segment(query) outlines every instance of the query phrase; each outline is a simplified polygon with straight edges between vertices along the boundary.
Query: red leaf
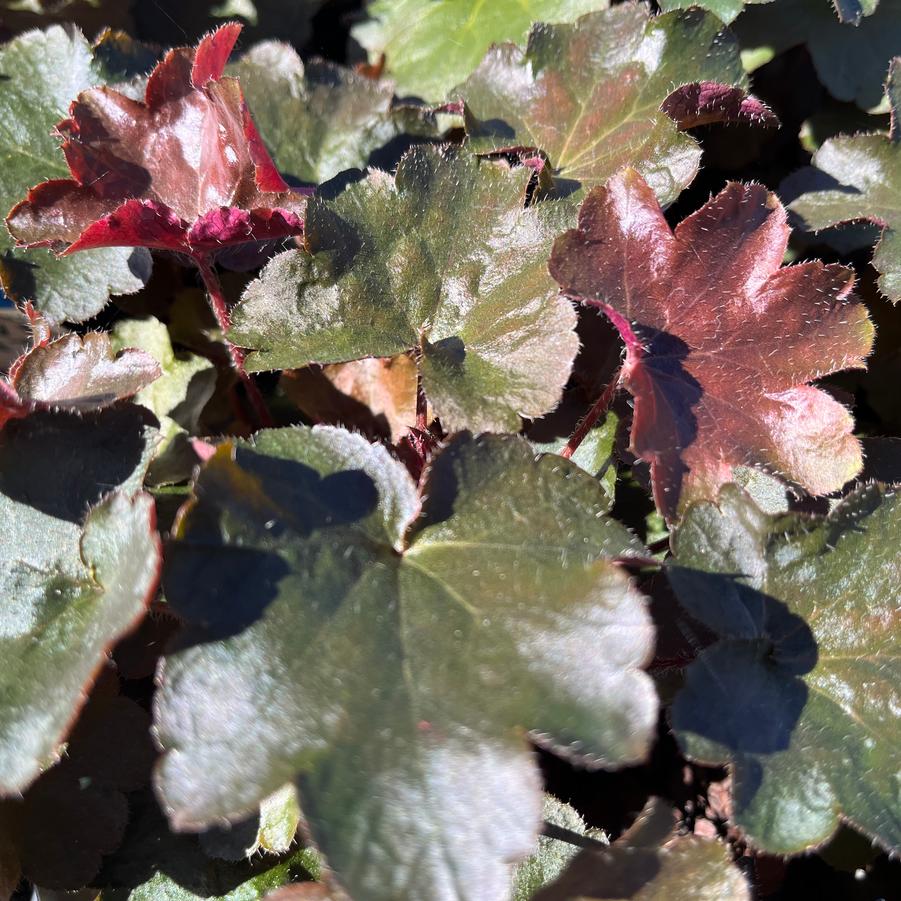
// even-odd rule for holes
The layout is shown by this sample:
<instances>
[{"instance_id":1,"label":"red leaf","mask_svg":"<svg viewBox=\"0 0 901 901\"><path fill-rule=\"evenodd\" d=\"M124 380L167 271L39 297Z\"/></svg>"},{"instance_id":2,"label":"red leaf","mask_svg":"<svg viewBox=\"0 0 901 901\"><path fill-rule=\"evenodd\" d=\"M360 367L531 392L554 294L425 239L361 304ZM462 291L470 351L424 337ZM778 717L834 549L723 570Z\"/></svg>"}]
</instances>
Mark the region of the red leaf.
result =
<instances>
[{"instance_id":1,"label":"red leaf","mask_svg":"<svg viewBox=\"0 0 901 901\"><path fill-rule=\"evenodd\" d=\"M673 519L689 499L715 497L719 485L730 480L734 465L761 466L817 495L835 491L862 468L861 452L848 411L826 393L805 383L837 370L861 367L872 346L873 330L865 309L852 294L853 272L842 266L812 262L780 269L789 234L785 212L777 198L760 185L731 184L671 232L651 189L634 170L625 170L589 194L580 210L579 227L564 234L555 243L549 269L568 295L603 310L626 342L625 384L636 400L631 437L633 452L651 463L655 501L668 519Z\"/></svg>"},{"instance_id":2,"label":"red leaf","mask_svg":"<svg viewBox=\"0 0 901 901\"><path fill-rule=\"evenodd\" d=\"M301 234L305 195L291 190L278 173L256 129L236 79L221 76L242 27L232 23L205 37L197 47L171 50L149 77L144 102L135 101L108 87L96 87L82 93L70 108L70 117L57 126L72 179L47 181L37 186L10 213L6 223L19 243L28 246L66 246L65 253L106 246L142 246L179 251L196 256L219 250L226 245Z\"/></svg>"}]
</instances>

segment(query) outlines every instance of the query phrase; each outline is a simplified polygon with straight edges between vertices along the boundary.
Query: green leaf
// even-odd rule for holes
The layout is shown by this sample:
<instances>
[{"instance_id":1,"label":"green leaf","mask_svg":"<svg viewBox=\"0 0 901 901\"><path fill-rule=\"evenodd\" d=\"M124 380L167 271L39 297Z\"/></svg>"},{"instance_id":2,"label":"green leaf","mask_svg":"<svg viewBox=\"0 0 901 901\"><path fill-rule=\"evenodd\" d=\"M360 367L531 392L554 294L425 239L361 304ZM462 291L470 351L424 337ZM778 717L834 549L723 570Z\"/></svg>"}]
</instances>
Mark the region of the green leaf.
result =
<instances>
[{"instance_id":1,"label":"green leaf","mask_svg":"<svg viewBox=\"0 0 901 901\"><path fill-rule=\"evenodd\" d=\"M389 83L375 81L332 63L314 60L305 66L293 48L286 44L272 41L258 44L227 70L239 78L255 122L280 171L300 182L319 184L348 169L367 167L372 154L405 132L412 131L420 135L437 135L435 126L426 116L416 117L412 112L392 109L393 89Z\"/></svg>"},{"instance_id":2,"label":"green leaf","mask_svg":"<svg viewBox=\"0 0 901 901\"><path fill-rule=\"evenodd\" d=\"M832 5L824 0L776 0L770 4L749 6L735 22L733 27L743 49L742 55L749 69L757 68L788 48L801 44L806 44L819 79L835 99L855 102L862 108L871 112L883 112L888 109L883 100L883 86L891 57L901 54L901 0L881 0L873 12L852 28L838 21Z\"/></svg>"},{"instance_id":3,"label":"green leaf","mask_svg":"<svg viewBox=\"0 0 901 901\"><path fill-rule=\"evenodd\" d=\"M396 83L397 92L402 95L416 95L430 101L442 101L451 88L465 79L477 66L490 45L505 41L522 42L533 22L573 22L585 13L608 7L608 0L450 0L438 3L427 0L375 0L367 6L370 19L354 26L351 36L367 50L371 63L377 63L384 53L386 60L386 71Z\"/></svg>"},{"instance_id":4,"label":"green leaf","mask_svg":"<svg viewBox=\"0 0 901 901\"><path fill-rule=\"evenodd\" d=\"M255 371L396 355L417 347L424 391L446 430L519 431L522 417L540 417L558 403L578 347L573 306L560 296L546 269L553 238L572 221L573 209L558 201L522 208L531 170L511 169L452 150L418 147L405 154L394 178L376 171L332 200L312 198L305 217L305 250L288 251L270 262L233 312L230 341L250 349L246 368Z\"/></svg>"},{"instance_id":5,"label":"green leaf","mask_svg":"<svg viewBox=\"0 0 901 901\"><path fill-rule=\"evenodd\" d=\"M634 901L702 901L725 898L729 901L750 901L750 891L741 871L731 862L729 850L720 842L673 835L673 811L660 799L652 799L632 828L607 849L580 851L558 880L537 893L533 901L591 901L595 899L630 899Z\"/></svg>"},{"instance_id":6,"label":"green leaf","mask_svg":"<svg viewBox=\"0 0 901 901\"><path fill-rule=\"evenodd\" d=\"M881 274L878 283L880 289L894 304L901 300L901 237L896 230L901 228L901 129L899 119L898 93L901 89L901 58L892 59L885 95L891 106L892 129L889 135L863 134L836 137L826 141L814 155L812 168L794 175L809 188L788 206L800 218L803 226L811 230L818 230L851 221L867 221L884 227L873 257L873 264Z\"/></svg>"},{"instance_id":7,"label":"green leaf","mask_svg":"<svg viewBox=\"0 0 901 901\"><path fill-rule=\"evenodd\" d=\"M717 502L691 506L674 538L675 565L669 568L670 580L685 608L722 637L690 666L672 712L673 727L685 751L695 760L732 762L734 820L755 845L773 853L792 853L825 841L843 817L891 849L901 845L898 780L901 767L899 719L901 673L896 648L901 557L897 554L897 536L901 527L901 496L872 485L849 496L826 518L765 515L735 486L725 486Z\"/></svg>"},{"instance_id":8,"label":"green leaf","mask_svg":"<svg viewBox=\"0 0 901 901\"><path fill-rule=\"evenodd\" d=\"M92 59L91 49L80 32L53 25L44 32L30 31L0 48L0 178L0 213L5 214L32 187L47 179L68 176L68 169L53 129L67 114L70 103L80 91L103 81ZM71 257L58 257L45 249L17 250L5 228L0 230L0 281L5 294L17 300L31 299L48 320L80 322L99 313L111 295L137 292L148 280L152 263L149 252L141 248L117 248L94 250Z\"/></svg>"},{"instance_id":9,"label":"green leaf","mask_svg":"<svg viewBox=\"0 0 901 901\"><path fill-rule=\"evenodd\" d=\"M588 433L571 457L572 462L595 477L600 482L608 501L608 509L613 503L617 473L616 462L612 456L620 420L616 414L608 411L602 423ZM566 446L569 439L565 437L551 442L531 442L536 452L559 454Z\"/></svg>"},{"instance_id":10,"label":"green leaf","mask_svg":"<svg viewBox=\"0 0 901 901\"><path fill-rule=\"evenodd\" d=\"M605 558L643 552L627 530L602 515L605 505L598 483L570 463L548 456L536 460L528 444L519 438L458 437L433 460L420 500L410 476L386 451L342 430L322 427L260 432L255 442L223 446L201 472L167 558L166 597L193 626L184 648L165 658L155 728L166 753L158 771L158 787L176 829L242 816L289 779L296 779L310 833L353 896L373 901L402 897L495 899L505 897L510 885L509 863L532 852L541 811L540 779L524 740L529 729L537 741L585 761L610 767L644 758L656 719L656 702L649 678L639 670L651 649L652 629L642 598L622 571ZM221 704L208 704L212 687L228 688Z\"/></svg>"},{"instance_id":11,"label":"green leaf","mask_svg":"<svg viewBox=\"0 0 901 901\"><path fill-rule=\"evenodd\" d=\"M0 434L0 513L4 526L0 549L0 595L17 601L0 607L0 649L4 663L0 673L0 794L19 790L33 780L64 737L84 699L84 693L109 646L141 615L156 577L158 558L150 500L141 495L131 503L116 495L93 510L83 532L81 525L89 509L114 489L130 495L139 490L153 444L152 433L140 408L120 406L81 418L70 414L37 413L7 424Z\"/></svg>"},{"instance_id":12,"label":"green leaf","mask_svg":"<svg viewBox=\"0 0 901 901\"><path fill-rule=\"evenodd\" d=\"M564 870L566 866L578 852L578 847L563 841L543 835L539 837L537 851L527 859L516 866L513 880L512 901L529 901L540 888L558 877ZM576 810L549 794L544 794L543 821L584 836L589 830Z\"/></svg>"},{"instance_id":13,"label":"green leaf","mask_svg":"<svg viewBox=\"0 0 901 901\"><path fill-rule=\"evenodd\" d=\"M471 77L452 91L452 96L465 100L465 122L471 148L482 153L513 147L535 148L546 154L559 189L565 192L600 185L625 165L638 168L664 205L672 202L697 174L701 153L699 145L659 108L675 88L688 82L711 81L744 86L746 82L735 39L715 16L698 10L651 17L641 4L622 4L570 24L534 26L525 49L509 44L493 47Z\"/></svg>"},{"instance_id":14,"label":"green leaf","mask_svg":"<svg viewBox=\"0 0 901 901\"><path fill-rule=\"evenodd\" d=\"M2 608L0 648L4 663L0 679L0 772L2 776L1 793L22 790L51 758L84 700L84 693L111 645L143 616L157 583L160 554L154 526L153 501L142 493L131 500L117 492L89 514L82 534L75 524L57 525L56 532L67 540L52 557L45 546L38 555L29 554L28 537L15 546L4 535L2 580L3 596L17 599L15 605ZM41 529L41 514L36 511L29 517L14 509L16 503L3 495L4 524L19 533ZM7 516L19 512L12 524Z\"/></svg>"}]
</instances>

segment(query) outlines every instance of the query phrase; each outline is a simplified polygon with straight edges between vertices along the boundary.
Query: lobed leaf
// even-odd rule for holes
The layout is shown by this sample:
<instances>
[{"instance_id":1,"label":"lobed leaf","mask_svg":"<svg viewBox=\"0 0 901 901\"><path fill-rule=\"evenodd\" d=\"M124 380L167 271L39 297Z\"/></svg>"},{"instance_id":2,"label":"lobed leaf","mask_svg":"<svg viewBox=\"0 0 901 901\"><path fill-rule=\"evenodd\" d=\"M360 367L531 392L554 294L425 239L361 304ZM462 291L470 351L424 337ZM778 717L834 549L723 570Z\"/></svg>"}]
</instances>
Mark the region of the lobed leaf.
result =
<instances>
[{"instance_id":1,"label":"lobed leaf","mask_svg":"<svg viewBox=\"0 0 901 901\"><path fill-rule=\"evenodd\" d=\"M776 854L793 853L825 841L844 818L888 848L901 845L898 775L901 771L897 639L901 568L896 539L901 521L901 497L872 484L848 496L826 518L763 514L737 486L724 486L716 502L691 506L673 540L675 559L667 572L681 603L721 638L692 664L672 710L672 724L682 747L693 759L732 763L734 820L756 846Z\"/></svg>"},{"instance_id":2,"label":"lobed leaf","mask_svg":"<svg viewBox=\"0 0 901 901\"><path fill-rule=\"evenodd\" d=\"M302 231L303 196L290 190L275 168L257 132L236 79L222 77L226 62L241 30L239 25L227 25L202 40L196 47L171 50L149 76L143 103L105 86L82 92L70 108L69 117L57 125L72 179L49 179L36 187L8 214L7 225L19 244L31 247L65 247L64 254L101 247L134 246L177 251L196 256L218 252L223 246L296 235Z\"/></svg>"},{"instance_id":3,"label":"lobed leaf","mask_svg":"<svg viewBox=\"0 0 901 901\"><path fill-rule=\"evenodd\" d=\"M428 0L373 0L368 5L369 19L354 26L351 32L353 38L368 51L371 63L378 64L383 55L386 60L385 67L401 95L412 94L434 102L443 100L451 88L465 79L476 67L488 48L494 43L523 40L533 22L571 22L586 13L607 7L609 0L493 0L489 4L478 0L449 0L439 3Z\"/></svg>"},{"instance_id":4,"label":"lobed leaf","mask_svg":"<svg viewBox=\"0 0 901 901\"><path fill-rule=\"evenodd\" d=\"M568 295L603 310L625 341L624 383L636 399L631 439L633 453L650 463L656 507L672 521L691 499L715 497L736 466L759 466L817 495L837 490L862 469L861 452L848 411L823 391L805 384L833 371L862 366L873 341L873 327L864 308L852 294L853 272L842 266L810 262L780 269L789 234L785 212L777 198L760 186L733 183L671 231L650 188L634 170L626 170L587 196L580 210L579 227L556 240L549 269Z\"/></svg>"},{"instance_id":5,"label":"lobed leaf","mask_svg":"<svg viewBox=\"0 0 901 901\"><path fill-rule=\"evenodd\" d=\"M519 431L522 417L539 417L558 403L578 347L572 306L559 296L545 266L554 237L570 220L572 208L557 201L522 207L531 170L512 170L450 149L417 147L405 154L393 178L376 171L332 200L313 198L308 206L304 250L287 251L269 263L258 280L251 283L233 314L229 340L250 350L245 365L252 371L394 356L415 348L425 393L446 430Z\"/></svg>"},{"instance_id":6,"label":"lobed leaf","mask_svg":"<svg viewBox=\"0 0 901 901\"><path fill-rule=\"evenodd\" d=\"M0 170L0 210L9 209L30 187L46 179L55 179L66 174L65 162L52 131L57 121L66 115L71 95L103 81L88 44L79 31L53 26L43 32L31 31L0 47L0 150L4 163ZM79 259L62 259L45 250L16 250L4 229L0 229L0 282L5 293L16 300L33 300L44 316L55 321L82 321L98 313L112 294L131 294L143 287L150 275L151 261L146 250L108 249L94 250Z\"/></svg>"},{"instance_id":7,"label":"lobed leaf","mask_svg":"<svg viewBox=\"0 0 901 901\"><path fill-rule=\"evenodd\" d=\"M614 766L643 757L655 726L656 703L649 679L638 669L649 657L653 631L641 597L608 558L642 552L627 530L602 515L605 504L594 479L556 457L535 458L527 443L518 438L459 438L434 459L424 487L422 510L410 475L382 449L342 430L322 427L261 432L254 443L224 445L202 471L167 554L166 598L194 626L181 648L166 657L156 709L156 734L166 752L158 776L158 789L177 829L239 817L288 780L296 779L307 826L352 895L367 898L504 898L510 887L509 863L532 851L541 811L540 782L524 741L528 729L539 741L597 765Z\"/></svg>"},{"instance_id":8,"label":"lobed leaf","mask_svg":"<svg viewBox=\"0 0 901 901\"><path fill-rule=\"evenodd\" d=\"M860 134L830 138L814 154L813 166L790 177L790 181L809 188L789 204L789 209L799 217L804 228L818 230L851 221L867 221L883 227L873 258L873 264L880 271L879 288L894 303L901 299L901 240L894 229L901 224L901 135L898 119L901 112L898 107L901 76L901 57L892 59L885 95L891 106L892 124L890 135Z\"/></svg>"},{"instance_id":9,"label":"lobed leaf","mask_svg":"<svg viewBox=\"0 0 901 901\"><path fill-rule=\"evenodd\" d=\"M741 98L746 81L734 38L716 17L698 10L651 17L645 5L629 3L583 17L573 24L535 25L524 49L510 43L493 47L469 79L452 91L452 96L464 102L465 127L471 148L483 154L526 149L546 155L558 190L564 194L602 184L625 165L637 167L665 205L673 201L697 174L701 151L694 139L680 131L678 113L690 106L684 97L672 107L673 119L663 105L674 91L691 82L727 83L710 86L728 90L733 85ZM718 109L706 103L707 121L742 116L740 99L733 110L721 102ZM683 128L699 123L684 115ZM695 96L695 120L701 98Z\"/></svg>"}]
</instances>

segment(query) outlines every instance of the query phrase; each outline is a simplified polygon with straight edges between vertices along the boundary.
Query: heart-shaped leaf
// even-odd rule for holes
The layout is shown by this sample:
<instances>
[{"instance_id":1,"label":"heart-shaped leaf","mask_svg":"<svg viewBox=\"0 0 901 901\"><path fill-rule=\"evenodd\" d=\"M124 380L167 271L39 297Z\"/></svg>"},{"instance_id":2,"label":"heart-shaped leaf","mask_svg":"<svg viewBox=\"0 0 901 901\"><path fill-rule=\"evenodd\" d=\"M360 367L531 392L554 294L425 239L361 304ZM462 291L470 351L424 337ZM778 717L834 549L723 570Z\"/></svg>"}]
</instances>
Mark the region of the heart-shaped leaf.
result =
<instances>
[{"instance_id":1,"label":"heart-shaped leaf","mask_svg":"<svg viewBox=\"0 0 901 901\"><path fill-rule=\"evenodd\" d=\"M0 434L0 512L4 526L0 550L0 595L16 602L0 605L0 649L4 663L0 671L0 794L23 789L50 760L85 700L85 692L109 647L141 617L155 587L159 560L151 499L139 494L132 502L125 498L140 487L152 447L144 414L136 407L121 407L81 417L70 414L37 413L7 424ZM117 486L122 491L92 510L82 531L81 524L89 508Z\"/></svg>"},{"instance_id":2,"label":"heart-shaped leaf","mask_svg":"<svg viewBox=\"0 0 901 901\"><path fill-rule=\"evenodd\" d=\"M408 108L393 109L393 89L390 83L378 82L332 63L314 60L305 65L291 46L273 41L256 45L227 70L239 78L259 130L280 171L299 181L315 185L326 181L345 170L366 167L373 153L408 131L422 136L437 135L434 123L424 114L416 114Z\"/></svg>"},{"instance_id":3,"label":"heart-shaped leaf","mask_svg":"<svg viewBox=\"0 0 901 901\"><path fill-rule=\"evenodd\" d=\"M250 371L391 356L416 348L425 393L447 430L518 431L522 417L540 417L558 403L578 347L573 309L559 295L545 265L554 237L572 220L572 207L557 201L522 207L531 171L525 168L514 170L449 149L418 147L405 154L394 178L376 171L332 200L314 198L308 208L304 250L289 251L275 258L249 287L233 315L229 340L251 350L245 363Z\"/></svg>"},{"instance_id":4,"label":"heart-shaped leaf","mask_svg":"<svg viewBox=\"0 0 901 901\"><path fill-rule=\"evenodd\" d=\"M74 410L97 409L136 394L161 376L160 366L152 356L136 348L125 348L116 353L112 348L108 333L92 332L83 337L72 333L45 344L39 344L17 361L11 384L23 400Z\"/></svg>"},{"instance_id":5,"label":"heart-shaped leaf","mask_svg":"<svg viewBox=\"0 0 901 901\"><path fill-rule=\"evenodd\" d=\"M475 69L490 45L504 41L522 41L533 22L571 22L586 13L607 7L609 0L490 0L458 0L436 3L431 0L374 0L367 6L370 19L354 26L352 36L368 51L372 64L379 64L382 55L386 60L386 68L401 95L416 95L430 101L442 101L452 87L462 81Z\"/></svg>"},{"instance_id":6,"label":"heart-shaped leaf","mask_svg":"<svg viewBox=\"0 0 901 901\"><path fill-rule=\"evenodd\" d=\"M778 854L791 853L825 841L842 817L889 848L901 847L897 778L901 768L899 719L901 671L896 649L901 558L896 544L901 524L901 496L872 485L848 497L826 518L763 514L737 486L725 486L716 502L691 506L674 537L675 564L669 568L670 580L685 608L722 638L691 665L672 711L672 723L684 750L696 760L732 762L734 819L755 845Z\"/></svg>"},{"instance_id":7,"label":"heart-shaped leaf","mask_svg":"<svg viewBox=\"0 0 901 901\"><path fill-rule=\"evenodd\" d=\"M80 33L54 26L43 32L31 31L0 48L0 151L4 160L0 172L0 211L9 209L29 188L41 181L66 176L67 168L52 127L66 114L73 95L103 81L87 43ZM140 289L149 277L151 262L146 250L110 249L95 250L78 259L59 259L47 250L17 251L5 230L0 228L0 279L4 293L18 300L33 300L44 315L53 320L81 321L95 315L106 303L110 294L132 293Z\"/></svg>"},{"instance_id":8,"label":"heart-shaped leaf","mask_svg":"<svg viewBox=\"0 0 901 901\"><path fill-rule=\"evenodd\" d=\"M785 212L777 198L761 186L733 183L671 231L649 186L634 170L626 170L602 188L593 189L581 207L578 227L557 239L549 268L566 293L605 312L627 345L623 381L636 400L631 437L633 453L651 463L655 502L670 520L693 498L713 498L737 465L763 467L817 495L837 490L862 469L861 452L848 411L823 391L805 384L833 371L862 366L873 341L873 327L864 308L851 293L854 274L845 267L814 262L780 268L789 235Z\"/></svg>"},{"instance_id":9,"label":"heart-shaped leaf","mask_svg":"<svg viewBox=\"0 0 901 901\"><path fill-rule=\"evenodd\" d=\"M673 811L660 799L652 799L631 829L607 849L586 849L578 853L560 878L534 895L534 901L593 901L597 899L630 899L634 901L708 901L715 899L734 901L750 901L748 884L738 868L731 862L729 851L719 842L674 835Z\"/></svg>"},{"instance_id":10,"label":"heart-shaped leaf","mask_svg":"<svg viewBox=\"0 0 901 901\"><path fill-rule=\"evenodd\" d=\"M817 230L852 221L868 221L884 227L872 263L880 272L879 287L894 303L901 299L901 238L895 229L901 227L901 125L899 121L901 97L901 57L892 60L885 94L891 106L891 130L889 135L863 134L836 137L825 141L813 157L813 169L802 170L791 178L797 184L807 186L807 190L789 205L789 209L800 217L803 225L810 229Z\"/></svg>"},{"instance_id":11,"label":"heart-shaped leaf","mask_svg":"<svg viewBox=\"0 0 901 901\"><path fill-rule=\"evenodd\" d=\"M149 76L143 103L104 86L84 91L70 107L69 118L56 125L73 179L54 179L38 185L10 212L6 223L20 245L65 247L65 254L99 247L138 246L183 252L195 256L207 256L228 245L300 234L305 197L290 190L276 170L256 130L236 79L222 77L226 63L242 27L228 24L202 40L197 47L172 50Z\"/></svg>"},{"instance_id":12,"label":"heart-shaped leaf","mask_svg":"<svg viewBox=\"0 0 901 901\"><path fill-rule=\"evenodd\" d=\"M156 714L156 731L166 753L158 774L158 788L177 828L238 817L290 779L297 779L307 826L352 895L377 901L408 897L503 899L510 888L509 863L533 850L541 809L540 782L524 741L529 729L540 743L609 767L643 758L654 728L657 705L649 679L639 669L650 651L653 631L641 597L610 558L642 552L626 529L603 516L604 500L594 479L553 455L536 460L527 443L518 438L459 438L435 457L423 488L423 507L408 473L381 448L342 430L323 427L262 432L253 444L224 445L203 469L168 554L165 589L172 606L193 625L184 648L166 657ZM209 704L211 686L228 686L227 706Z\"/></svg>"},{"instance_id":13,"label":"heart-shaped leaf","mask_svg":"<svg viewBox=\"0 0 901 901\"><path fill-rule=\"evenodd\" d=\"M672 118L660 108L674 89L689 82L726 82L717 88L731 92L747 84L734 38L715 16L696 10L653 17L642 4L624 4L584 17L574 24L534 26L525 49L509 43L493 47L471 77L451 93L464 102L465 125L471 147L481 153L528 149L546 154L559 191L568 192L601 184L626 164L641 171L664 204L672 202L696 175L702 151L694 139L679 130L680 117L685 128L697 124L700 95L694 95L694 117L677 115L690 107L685 96L676 105ZM741 90L736 91L737 104L706 105L707 121L741 117Z\"/></svg>"}]
</instances>

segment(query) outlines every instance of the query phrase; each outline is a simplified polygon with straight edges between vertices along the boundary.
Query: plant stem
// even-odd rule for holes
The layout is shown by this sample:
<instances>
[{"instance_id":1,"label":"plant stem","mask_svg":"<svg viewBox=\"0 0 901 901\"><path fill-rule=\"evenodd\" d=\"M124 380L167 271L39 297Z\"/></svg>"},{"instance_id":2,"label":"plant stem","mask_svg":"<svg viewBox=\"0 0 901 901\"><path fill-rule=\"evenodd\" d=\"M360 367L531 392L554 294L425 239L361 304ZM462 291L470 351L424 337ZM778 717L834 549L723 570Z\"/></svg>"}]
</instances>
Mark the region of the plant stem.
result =
<instances>
[{"instance_id":1,"label":"plant stem","mask_svg":"<svg viewBox=\"0 0 901 901\"><path fill-rule=\"evenodd\" d=\"M243 350L230 342L226 336L230 325L230 313L220 281L209 258L205 256L198 256L194 258L206 290L210 306L218 325L221 330L235 370L244 387L249 401L254 411L258 426L271 428L273 420L263 397L256 383L244 368L245 354Z\"/></svg>"},{"instance_id":2,"label":"plant stem","mask_svg":"<svg viewBox=\"0 0 901 901\"><path fill-rule=\"evenodd\" d=\"M417 368L417 385L416 408L416 428L424 432L428 430L427 400L424 392L421 371Z\"/></svg>"},{"instance_id":3,"label":"plant stem","mask_svg":"<svg viewBox=\"0 0 901 901\"><path fill-rule=\"evenodd\" d=\"M583 835L545 820L542 825L541 833L543 836L559 840L578 847L600 850L607 849L608 845L590 836Z\"/></svg>"},{"instance_id":4,"label":"plant stem","mask_svg":"<svg viewBox=\"0 0 901 901\"><path fill-rule=\"evenodd\" d=\"M619 385L622 371L621 366L614 374L610 382L601 395L588 412L579 423L560 455L568 460L573 454L601 416L607 411Z\"/></svg>"}]
</instances>

